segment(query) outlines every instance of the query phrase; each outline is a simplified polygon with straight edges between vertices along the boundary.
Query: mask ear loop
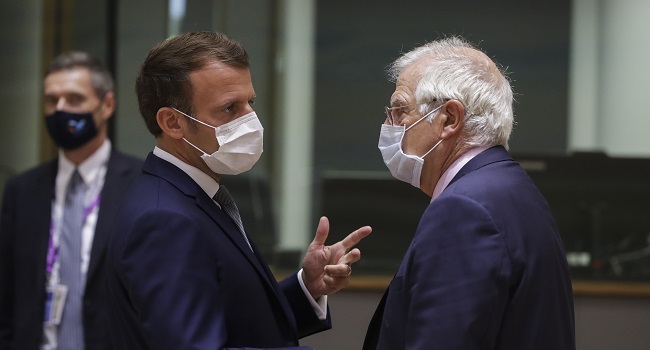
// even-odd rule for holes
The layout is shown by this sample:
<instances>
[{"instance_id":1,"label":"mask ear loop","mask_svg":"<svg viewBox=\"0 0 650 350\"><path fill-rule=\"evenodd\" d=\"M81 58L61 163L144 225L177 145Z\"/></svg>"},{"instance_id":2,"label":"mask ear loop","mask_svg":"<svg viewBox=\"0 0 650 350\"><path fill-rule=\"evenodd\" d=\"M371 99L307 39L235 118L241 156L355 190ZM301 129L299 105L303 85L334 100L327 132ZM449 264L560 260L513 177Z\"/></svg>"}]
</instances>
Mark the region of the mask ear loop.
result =
<instances>
[{"instance_id":1,"label":"mask ear loop","mask_svg":"<svg viewBox=\"0 0 650 350\"><path fill-rule=\"evenodd\" d=\"M414 123L412 125L405 129L405 132L433 113L439 110L444 104L437 107L431 111L426 114L421 118ZM423 159L431 152L444 140L440 139L432 148L419 158ZM401 142L400 144L400 150L401 148Z\"/></svg>"},{"instance_id":2,"label":"mask ear loop","mask_svg":"<svg viewBox=\"0 0 650 350\"><path fill-rule=\"evenodd\" d=\"M183 136L183 140L196 149L205 155L208 156L208 154L190 142L184 137Z\"/></svg>"},{"instance_id":3,"label":"mask ear loop","mask_svg":"<svg viewBox=\"0 0 650 350\"><path fill-rule=\"evenodd\" d=\"M217 128L213 126L199 120L173 107L171 107L171 108L189 118L197 122L213 129L215 129Z\"/></svg>"},{"instance_id":4,"label":"mask ear loop","mask_svg":"<svg viewBox=\"0 0 650 350\"><path fill-rule=\"evenodd\" d=\"M179 113L180 113L188 118L211 128L216 129L215 127L207 124L197 119L192 117L185 113L173 107L170 107L173 109ZM203 155L209 156L208 154L190 142L184 137L183 136L183 140L196 149L202 153L203 153Z\"/></svg>"},{"instance_id":5,"label":"mask ear loop","mask_svg":"<svg viewBox=\"0 0 650 350\"><path fill-rule=\"evenodd\" d=\"M407 128L406 127L405 132L407 131L424 119L433 113L439 110L443 105L440 105L431 111L426 114L421 118Z\"/></svg>"},{"instance_id":6,"label":"mask ear loop","mask_svg":"<svg viewBox=\"0 0 650 350\"><path fill-rule=\"evenodd\" d=\"M440 139L431 149L422 156L420 157L423 159L439 145L443 140L444 139Z\"/></svg>"}]
</instances>

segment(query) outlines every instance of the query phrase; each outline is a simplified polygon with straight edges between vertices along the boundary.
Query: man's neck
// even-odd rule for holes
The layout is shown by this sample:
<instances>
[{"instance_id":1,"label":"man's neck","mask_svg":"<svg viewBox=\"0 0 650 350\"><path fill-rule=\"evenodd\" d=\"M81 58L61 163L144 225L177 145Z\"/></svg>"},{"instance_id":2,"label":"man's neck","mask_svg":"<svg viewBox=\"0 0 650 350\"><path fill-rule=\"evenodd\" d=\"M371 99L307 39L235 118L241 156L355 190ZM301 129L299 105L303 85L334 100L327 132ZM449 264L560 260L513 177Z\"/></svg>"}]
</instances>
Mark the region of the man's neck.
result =
<instances>
[{"instance_id":1,"label":"man's neck","mask_svg":"<svg viewBox=\"0 0 650 350\"><path fill-rule=\"evenodd\" d=\"M473 148L464 144L461 144L457 139L449 140L453 142L451 146L452 148L444 159L440 159L439 163L434 163L429 167L427 179L422 183L421 190L431 197L438 182L447 169L458 159L464 154ZM443 146L444 143L439 146ZM423 170L423 176L424 174L424 168Z\"/></svg>"},{"instance_id":2,"label":"man's neck","mask_svg":"<svg viewBox=\"0 0 650 350\"><path fill-rule=\"evenodd\" d=\"M198 169L218 182L220 181L220 175L213 172L201 158L196 150L185 147L186 145L185 141L181 140L170 140L164 137L158 137L156 140L156 146L175 157L179 160Z\"/></svg>"}]
</instances>

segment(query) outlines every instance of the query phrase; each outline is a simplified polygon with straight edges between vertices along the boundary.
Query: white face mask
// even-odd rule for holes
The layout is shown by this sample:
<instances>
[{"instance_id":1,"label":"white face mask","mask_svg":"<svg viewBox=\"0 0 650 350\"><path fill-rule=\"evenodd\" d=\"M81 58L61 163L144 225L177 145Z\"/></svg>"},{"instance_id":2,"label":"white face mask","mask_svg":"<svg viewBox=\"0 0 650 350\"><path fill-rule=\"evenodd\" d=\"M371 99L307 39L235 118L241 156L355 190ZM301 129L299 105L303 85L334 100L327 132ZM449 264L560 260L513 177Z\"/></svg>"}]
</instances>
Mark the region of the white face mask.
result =
<instances>
[{"instance_id":1,"label":"white face mask","mask_svg":"<svg viewBox=\"0 0 650 350\"><path fill-rule=\"evenodd\" d=\"M208 154L188 141L185 137L183 140L204 154L201 157L212 171L218 174L227 175L236 175L242 173L251 169L259 159L263 151L263 128L255 112L249 113L221 126L215 127L198 120L174 108L178 112L199 123L214 129L216 137L220 147L215 153Z\"/></svg>"},{"instance_id":2,"label":"white face mask","mask_svg":"<svg viewBox=\"0 0 650 350\"><path fill-rule=\"evenodd\" d=\"M382 124L378 146L383 158L384 162L391 173L396 179L409 183L413 186L420 188L420 179L425 157L442 142L442 138L427 152L420 157L413 155L405 154L402 149L402 141L406 132L422 120L442 107L443 106L439 106L424 116L407 128L403 125L397 126Z\"/></svg>"}]
</instances>

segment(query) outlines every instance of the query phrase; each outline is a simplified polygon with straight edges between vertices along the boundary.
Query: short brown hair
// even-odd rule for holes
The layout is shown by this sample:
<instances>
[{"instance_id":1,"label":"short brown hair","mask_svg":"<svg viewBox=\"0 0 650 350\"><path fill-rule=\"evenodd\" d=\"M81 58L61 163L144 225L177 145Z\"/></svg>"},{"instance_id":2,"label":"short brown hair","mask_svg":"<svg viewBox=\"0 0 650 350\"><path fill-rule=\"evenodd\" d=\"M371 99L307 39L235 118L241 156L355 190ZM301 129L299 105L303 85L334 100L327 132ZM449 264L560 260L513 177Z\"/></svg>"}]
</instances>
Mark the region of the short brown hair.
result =
<instances>
[{"instance_id":1,"label":"short brown hair","mask_svg":"<svg viewBox=\"0 0 650 350\"><path fill-rule=\"evenodd\" d=\"M150 51L140 69L135 86L140 112L148 129L156 138L163 132L157 124L156 115L159 109L163 107L173 107L192 115L192 104L193 91L189 74L206 66L211 63L220 62L236 68L249 68L248 54L240 43L221 33L209 32L190 32L177 35L160 43Z\"/></svg>"},{"instance_id":2,"label":"short brown hair","mask_svg":"<svg viewBox=\"0 0 650 350\"><path fill-rule=\"evenodd\" d=\"M109 92L113 91L114 87L114 81L110 72L103 66L99 60L88 53L79 51L72 51L70 52L63 53L54 58L50 64L45 74L45 78L52 73L67 70L79 68L87 68L90 72L92 86L97 96L101 99Z\"/></svg>"}]
</instances>

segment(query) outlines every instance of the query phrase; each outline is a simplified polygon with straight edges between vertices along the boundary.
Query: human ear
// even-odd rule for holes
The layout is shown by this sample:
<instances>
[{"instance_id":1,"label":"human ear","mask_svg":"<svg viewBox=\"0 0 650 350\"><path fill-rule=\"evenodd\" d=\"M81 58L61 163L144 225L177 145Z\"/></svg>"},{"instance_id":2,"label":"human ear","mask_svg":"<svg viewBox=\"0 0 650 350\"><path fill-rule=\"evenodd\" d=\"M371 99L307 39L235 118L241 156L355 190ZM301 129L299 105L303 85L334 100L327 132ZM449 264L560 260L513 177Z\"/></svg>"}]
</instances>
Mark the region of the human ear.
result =
<instances>
[{"instance_id":1,"label":"human ear","mask_svg":"<svg viewBox=\"0 0 650 350\"><path fill-rule=\"evenodd\" d=\"M441 121L443 121L443 129L441 137L444 139L448 138L460 132L464 123L465 110L464 106L460 101L456 100L450 100L445 103L441 109Z\"/></svg>"},{"instance_id":2,"label":"human ear","mask_svg":"<svg viewBox=\"0 0 650 350\"><path fill-rule=\"evenodd\" d=\"M115 97L114 92L110 91L106 93L106 94L101 101L102 118L106 120L112 117L113 114L115 109Z\"/></svg>"},{"instance_id":3,"label":"human ear","mask_svg":"<svg viewBox=\"0 0 650 350\"><path fill-rule=\"evenodd\" d=\"M162 107L157 111L156 115L156 119L159 126L164 133L175 139L182 139L184 135L183 134L183 129L179 121L176 111L171 108L167 107Z\"/></svg>"}]
</instances>

